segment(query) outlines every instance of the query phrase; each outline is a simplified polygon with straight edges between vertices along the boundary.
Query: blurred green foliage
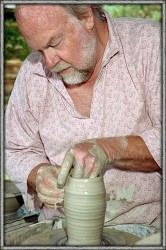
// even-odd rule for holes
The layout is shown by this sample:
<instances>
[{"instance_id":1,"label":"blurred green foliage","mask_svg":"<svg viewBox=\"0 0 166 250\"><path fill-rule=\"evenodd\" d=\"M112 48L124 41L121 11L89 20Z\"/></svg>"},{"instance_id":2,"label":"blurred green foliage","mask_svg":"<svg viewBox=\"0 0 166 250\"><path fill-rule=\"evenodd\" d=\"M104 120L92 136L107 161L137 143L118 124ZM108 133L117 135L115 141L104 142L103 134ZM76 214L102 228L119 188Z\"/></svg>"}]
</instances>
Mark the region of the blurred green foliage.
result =
<instances>
[{"instance_id":1,"label":"blurred green foliage","mask_svg":"<svg viewBox=\"0 0 166 250\"><path fill-rule=\"evenodd\" d=\"M162 5L156 4L152 5L152 4L130 4L126 4L120 5L122 4L117 4L115 5L104 5L104 9L105 9L110 12L111 16L114 18L122 17L147 18L152 19L155 21L161 22L162 12Z\"/></svg>"},{"instance_id":2,"label":"blurred green foliage","mask_svg":"<svg viewBox=\"0 0 166 250\"><path fill-rule=\"evenodd\" d=\"M17 58L23 61L29 53L30 51L23 38L20 34L16 23L14 18L8 18L4 20L4 56L5 60ZM144 18L148 18L161 22L162 12L161 8L162 6L158 4L154 5L150 4L120 4L112 5L114 4L110 4L108 5L104 5L104 9L108 10L110 12L111 16L115 18L118 17L131 17Z\"/></svg>"},{"instance_id":3,"label":"blurred green foliage","mask_svg":"<svg viewBox=\"0 0 166 250\"><path fill-rule=\"evenodd\" d=\"M24 60L29 53L30 51L22 36L20 35L17 24L16 23L11 17L10 19L6 19L4 22L4 56L5 60L7 60L17 58L21 60L21 61Z\"/></svg>"}]
</instances>

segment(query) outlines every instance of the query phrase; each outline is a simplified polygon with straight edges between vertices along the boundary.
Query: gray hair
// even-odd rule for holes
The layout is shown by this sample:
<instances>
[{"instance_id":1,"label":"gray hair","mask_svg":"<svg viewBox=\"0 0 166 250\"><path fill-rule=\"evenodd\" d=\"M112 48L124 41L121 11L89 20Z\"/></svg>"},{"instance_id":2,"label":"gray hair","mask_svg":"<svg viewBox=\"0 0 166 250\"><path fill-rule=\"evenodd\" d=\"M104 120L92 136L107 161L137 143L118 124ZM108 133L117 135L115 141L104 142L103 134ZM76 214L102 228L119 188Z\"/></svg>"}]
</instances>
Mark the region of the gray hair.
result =
<instances>
[{"instance_id":1,"label":"gray hair","mask_svg":"<svg viewBox=\"0 0 166 250\"><path fill-rule=\"evenodd\" d=\"M81 19L85 17L86 17L87 13L87 8L90 7L91 7L93 12L95 16L101 19L105 19L104 9L103 9L102 5L97 4L87 5L89 4L84 5L80 4L69 4L71 5L66 4L62 5L61 3L62 8L63 7L70 13L79 19Z\"/></svg>"}]
</instances>

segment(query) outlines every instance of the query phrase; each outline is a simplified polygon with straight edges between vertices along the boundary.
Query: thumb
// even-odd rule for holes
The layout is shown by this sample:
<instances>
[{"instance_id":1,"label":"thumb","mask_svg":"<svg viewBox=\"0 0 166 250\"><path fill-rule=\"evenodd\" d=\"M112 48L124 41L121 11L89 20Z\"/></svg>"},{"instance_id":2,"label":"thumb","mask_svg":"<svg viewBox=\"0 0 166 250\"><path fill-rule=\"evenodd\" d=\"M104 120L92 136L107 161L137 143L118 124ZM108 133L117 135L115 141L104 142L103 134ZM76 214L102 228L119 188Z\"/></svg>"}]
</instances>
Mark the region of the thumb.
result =
<instances>
[{"instance_id":1,"label":"thumb","mask_svg":"<svg viewBox=\"0 0 166 250\"><path fill-rule=\"evenodd\" d=\"M60 189L64 187L67 177L73 165L74 160L74 156L71 152L71 148L69 149L68 150L65 156L61 166L61 170L59 174L58 173L57 183L57 187Z\"/></svg>"}]
</instances>

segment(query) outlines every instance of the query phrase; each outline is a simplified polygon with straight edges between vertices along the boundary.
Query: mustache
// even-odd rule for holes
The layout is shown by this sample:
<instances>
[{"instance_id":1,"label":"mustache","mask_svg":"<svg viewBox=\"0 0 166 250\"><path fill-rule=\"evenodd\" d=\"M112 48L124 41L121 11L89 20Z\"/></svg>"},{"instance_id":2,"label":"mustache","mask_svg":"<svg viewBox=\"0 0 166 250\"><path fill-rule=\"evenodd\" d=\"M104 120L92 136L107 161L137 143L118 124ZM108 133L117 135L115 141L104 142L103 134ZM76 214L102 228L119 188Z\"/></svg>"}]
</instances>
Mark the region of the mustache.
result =
<instances>
[{"instance_id":1,"label":"mustache","mask_svg":"<svg viewBox=\"0 0 166 250\"><path fill-rule=\"evenodd\" d=\"M72 67L72 65L68 63L64 62L61 62L58 64L52 69L51 70L52 73L58 73L70 67Z\"/></svg>"}]
</instances>

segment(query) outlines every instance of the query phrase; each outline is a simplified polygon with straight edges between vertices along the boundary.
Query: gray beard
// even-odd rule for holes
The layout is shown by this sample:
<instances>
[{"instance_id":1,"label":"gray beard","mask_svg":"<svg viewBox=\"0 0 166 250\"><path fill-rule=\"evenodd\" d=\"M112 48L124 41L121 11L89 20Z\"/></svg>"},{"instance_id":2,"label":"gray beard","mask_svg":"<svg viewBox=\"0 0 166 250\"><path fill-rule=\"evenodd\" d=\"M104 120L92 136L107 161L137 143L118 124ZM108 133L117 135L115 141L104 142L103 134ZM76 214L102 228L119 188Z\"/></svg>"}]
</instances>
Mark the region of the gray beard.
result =
<instances>
[{"instance_id":1,"label":"gray beard","mask_svg":"<svg viewBox=\"0 0 166 250\"><path fill-rule=\"evenodd\" d=\"M72 67L71 72L67 73L69 74L64 74L64 75L57 72L54 72L54 68L53 70L51 70L53 74L54 74L60 78L65 84L70 85L77 85L85 82L89 79L92 74L92 70L80 70L80 71L73 68Z\"/></svg>"}]
</instances>

